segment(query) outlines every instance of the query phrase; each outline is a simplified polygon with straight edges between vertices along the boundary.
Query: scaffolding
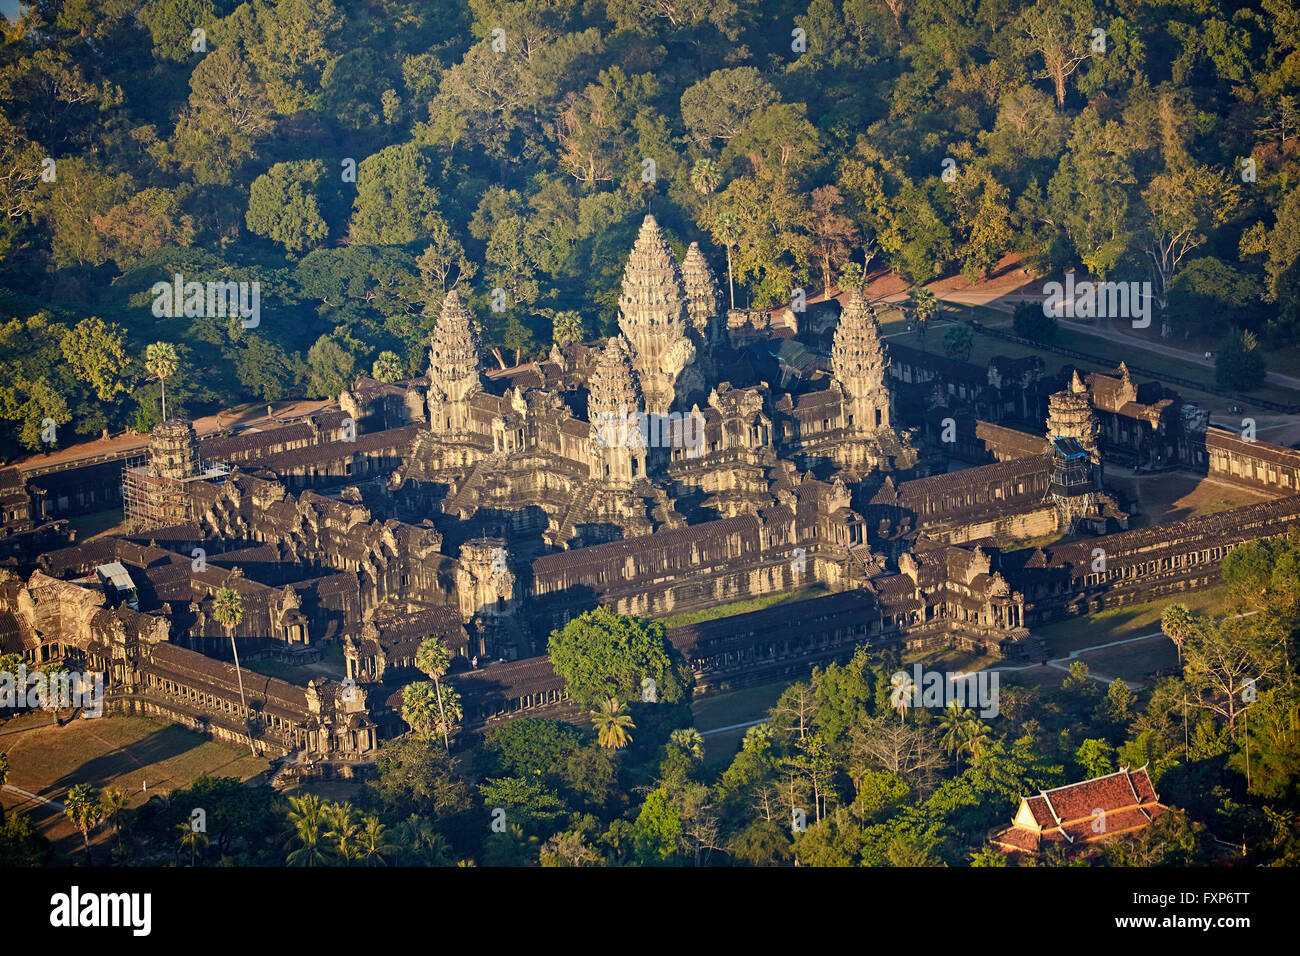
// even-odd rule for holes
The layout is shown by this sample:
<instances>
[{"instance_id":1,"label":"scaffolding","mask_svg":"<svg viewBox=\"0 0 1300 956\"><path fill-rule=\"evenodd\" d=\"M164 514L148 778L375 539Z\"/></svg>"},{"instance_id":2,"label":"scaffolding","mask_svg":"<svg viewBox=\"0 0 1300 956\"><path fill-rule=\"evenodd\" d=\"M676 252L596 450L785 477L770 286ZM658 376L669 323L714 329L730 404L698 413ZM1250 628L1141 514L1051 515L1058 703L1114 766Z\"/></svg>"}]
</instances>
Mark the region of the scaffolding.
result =
<instances>
[{"instance_id":1,"label":"scaffolding","mask_svg":"<svg viewBox=\"0 0 1300 956\"><path fill-rule=\"evenodd\" d=\"M184 478L174 478L157 475L143 459L129 460L123 471L121 487L124 514L130 526L136 531L182 524L192 521L191 496L187 487L192 482L222 480L229 474L229 467L223 463L202 462L200 473Z\"/></svg>"}]
</instances>

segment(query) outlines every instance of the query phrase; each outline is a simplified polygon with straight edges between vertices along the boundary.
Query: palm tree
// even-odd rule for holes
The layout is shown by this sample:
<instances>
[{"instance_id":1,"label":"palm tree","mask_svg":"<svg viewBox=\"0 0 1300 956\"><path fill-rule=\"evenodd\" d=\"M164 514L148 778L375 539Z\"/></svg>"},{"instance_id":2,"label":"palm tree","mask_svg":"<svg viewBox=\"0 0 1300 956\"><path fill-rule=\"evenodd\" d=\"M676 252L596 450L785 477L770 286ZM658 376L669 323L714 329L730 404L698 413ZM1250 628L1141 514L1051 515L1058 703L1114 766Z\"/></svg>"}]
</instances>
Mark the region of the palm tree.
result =
<instances>
[{"instance_id":1,"label":"palm tree","mask_svg":"<svg viewBox=\"0 0 1300 956\"><path fill-rule=\"evenodd\" d=\"M891 693L891 697L894 708L900 715L900 721L904 721L906 713L910 706L915 693L915 685L911 678L904 672L900 671L896 674L891 682L893 689Z\"/></svg>"},{"instance_id":2,"label":"palm tree","mask_svg":"<svg viewBox=\"0 0 1300 956\"><path fill-rule=\"evenodd\" d=\"M290 851L285 862L292 866L317 866L326 863L326 857L321 846L323 809L320 798L310 794L300 797L289 797L290 809L288 820L294 829L294 835L286 845Z\"/></svg>"},{"instance_id":3,"label":"palm tree","mask_svg":"<svg viewBox=\"0 0 1300 956\"><path fill-rule=\"evenodd\" d=\"M356 856L360 849L356 844L360 828L354 809L349 802L325 803L322 809L322 815L326 823L326 837L334 841L334 849L343 865L348 865Z\"/></svg>"},{"instance_id":4,"label":"palm tree","mask_svg":"<svg viewBox=\"0 0 1300 956\"><path fill-rule=\"evenodd\" d=\"M683 728L674 731L669 735L672 743L697 760L703 759L704 751L704 744L702 736L696 728Z\"/></svg>"},{"instance_id":5,"label":"palm tree","mask_svg":"<svg viewBox=\"0 0 1300 956\"><path fill-rule=\"evenodd\" d=\"M65 813L83 836L83 844L87 865L90 861L89 834L99 823L103 816L103 808L93 787L84 783L73 786L69 791L64 803Z\"/></svg>"},{"instance_id":6,"label":"palm tree","mask_svg":"<svg viewBox=\"0 0 1300 956\"><path fill-rule=\"evenodd\" d=\"M914 286L909 292L910 306L912 314L918 326L918 332L922 339L923 348L929 320L938 316L942 310L942 305L939 299L929 290L921 286Z\"/></svg>"},{"instance_id":7,"label":"palm tree","mask_svg":"<svg viewBox=\"0 0 1300 956\"><path fill-rule=\"evenodd\" d=\"M128 802L127 794L121 788L111 787L104 790L101 802L104 810L104 816L113 824L117 847L121 849L121 818Z\"/></svg>"},{"instance_id":8,"label":"palm tree","mask_svg":"<svg viewBox=\"0 0 1300 956\"><path fill-rule=\"evenodd\" d=\"M200 847L206 848L210 841L206 833L194 829L191 822L184 821L177 824L176 828L179 832L178 843L182 849L188 847L191 852L191 867L196 866L196 850Z\"/></svg>"},{"instance_id":9,"label":"palm tree","mask_svg":"<svg viewBox=\"0 0 1300 956\"><path fill-rule=\"evenodd\" d=\"M250 749L253 756L257 756L256 750L249 727L248 714L236 644L234 637L234 630L242 620L244 610L241 595L227 585L216 592L213 602L213 617L226 630L231 643L241 702L241 712L244 716Z\"/></svg>"},{"instance_id":10,"label":"palm tree","mask_svg":"<svg viewBox=\"0 0 1300 956\"><path fill-rule=\"evenodd\" d=\"M635 729L635 725L631 717L625 713L623 705L615 698L609 698L599 704L599 709L591 712L591 717L597 732L600 745L613 749L620 749L632 741L630 731Z\"/></svg>"},{"instance_id":11,"label":"palm tree","mask_svg":"<svg viewBox=\"0 0 1300 956\"><path fill-rule=\"evenodd\" d=\"M968 748L966 736L967 718L971 712L967 709L958 707L954 700L945 710L939 720L939 725L942 732L940 743L942 748L951 755L956 757L959 773L961 753Z\"/></svg>"},{"instance_id":12,"label":"palm tree","mask_svg":"<svg viewBox=\"0 0 1300 956\"><path fill-rule=\"evenodd\" d=\"M167 420L165 400L165 379L176 373L179 366L179 359L174 346L169 343L161 342L156 342L147 346L145 356L145 367L152 377L160 381L162 417L163 421Z\"/></svg>"},{"instance_id":13,"label":"palm tree","mask_svg":"<svg viewBox=\"0 0 1300 956\"><path fill-rule=\"evenodd\" d=\"M431 733L434 727L438 724L436 698L433 685L426 682L407 684L403 689L401 715L415 733L422 736Z\"/></svg>"},{"instance_id":14,"label":"palm tree","mask_svg":"<svg viewBox=\"0 0 1300 956\"><path fill-rule=\"evenodd\" d=\"M443 731L445 750L449 752L449 736L447 732L447 723L440 680L449 670L451 659L451 653L442 640L436 637L429 637L422 641L417 651L415 662L417 667L433 680Z\"/></svg>"},{"instance_id":15,"label":"palm tree","mask_svg":"<svg viewBox=\"0 0 1300 956\"><path fill-rule=\"evenodd\" d=\"M696 191L706 198L704 218L706 219L710 216L712 209L712 202L707 198L720 186L721 176L716 162L709 158L704 158L693 165L690 176L690 183Z\"/></svg>"},{"instance_id":16,"label":"palm tree","mask_svg":"<svg viewBox=\"0 0 1300 956\"><path fill-rule=\"evenodd\" d=\"M1175 644L1178 654L1178 661L1181 669L1181 649L1187 638L1191 636L1194 625L1194 616L1188 608L1180 603L1172 603L1163 609L1160 620L1162 632Z\"/></svg>"},{"instance_id":17,"label":"palm tree","mask_svg":"<svg viewBox=\"0 0 1300 956\"><path fill-rule=\"evenodd\" d=\"M359 851L366 864L370 866L387 865L386 855L394 853L398 847L388 841L386 828L376 814L369 814L362 818L362 826L359 837Z\"/></svg>"},{"instance_id":18,"label":"palm tree","mask_svg":"<svg viewBox=\"0 0 1300 956\"><path fill-rule=\"evenodd\" d=\"M733 214L724 211L715 218L715 224L713 232L716 238L724 244L727 252L727 259L730 303L731 310L735 308L732 260L732 249L738 242L741 236L741 229Z\"/></svg>"}]
</instances>

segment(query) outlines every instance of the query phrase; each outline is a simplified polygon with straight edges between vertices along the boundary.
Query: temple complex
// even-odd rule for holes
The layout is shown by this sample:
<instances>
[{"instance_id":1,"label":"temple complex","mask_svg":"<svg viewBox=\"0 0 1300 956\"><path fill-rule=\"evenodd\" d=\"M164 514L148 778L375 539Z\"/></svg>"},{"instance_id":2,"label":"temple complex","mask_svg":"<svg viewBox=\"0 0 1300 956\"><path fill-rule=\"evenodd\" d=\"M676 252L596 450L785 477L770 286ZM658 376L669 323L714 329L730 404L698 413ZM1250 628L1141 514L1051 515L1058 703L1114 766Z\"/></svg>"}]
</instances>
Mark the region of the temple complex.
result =
<instances>
[{"instance_id":1,"label":"temple complex","mask_svg":"<svg viewBox=\"0 0 1300 956\"><path fill-rule=\"evenodd\" d=\"M669 236L647 215L625 264L617 317L596 341L566 345L520 367L485 375L471 307L455 290L447 294L430 337L428 370L397 384L359 377L326 409L256 430L199 437L190 422L169 419L153 430L145 455L0 471L0 648L35 664L61 661L106 673L109 711L168 719L273 756L297 754L350 768L371 761L380 740L403 733L401 690L415 679L419 641L437 635L455 656L447 680L461 691L470 728L523 713L582 719L544 654L549 631L593 607L660 619L777 595L799 599L668 629L669 638L693 666L699 694L806 675L811 665L846 659L860 643L918 651L955 647L1007 658L1033 654L1035 624L1214 586L1222 558L1240 543L1285 533L1300 521L1300 452L1211 427L1203 410L1156 382L1135 383L1129 371L1048 373L1042 360L997 357L982 365L886 344L878 308L856 292L808 317L722 309L716 276L698 242L677 262ZM1188 471L1252 493L1243 506L1154 525L1105 476L1115 466ZM242 665L321 669L332 652L341 667L299 683L257 676L241 705L232 643ZM1047 825L1033 805L1004 843L1018 846L1071 834L1074 818ZM75 541L67 519L118 506L127 522L118 532ZM213 599L223 587L239 593L245 614L229 629L216 622Z\"/></svg>"}]
</instances>

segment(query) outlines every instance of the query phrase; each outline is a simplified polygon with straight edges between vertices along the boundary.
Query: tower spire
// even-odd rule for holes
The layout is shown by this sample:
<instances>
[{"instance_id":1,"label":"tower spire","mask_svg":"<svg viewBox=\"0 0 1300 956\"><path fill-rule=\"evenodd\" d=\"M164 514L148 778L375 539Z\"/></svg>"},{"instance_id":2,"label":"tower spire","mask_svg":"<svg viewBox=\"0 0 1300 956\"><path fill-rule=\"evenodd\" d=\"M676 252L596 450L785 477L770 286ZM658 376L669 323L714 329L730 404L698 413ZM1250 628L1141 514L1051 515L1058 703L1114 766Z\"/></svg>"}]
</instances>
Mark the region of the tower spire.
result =
<instances>
[{"instance_id":1,"label":"tower spire","mask_svg":"<svg viewBox=\"0 0 1300 956\"><path fill-rule=\"evenodd\" d=\"M461 434L468 426L468 400L481 389L480 366L472 314L462 301L457 290L448 291L431 338L429 377L430 382L428 399L431 425L442 428L449 435Z\"/></svg>"}]
</instances>

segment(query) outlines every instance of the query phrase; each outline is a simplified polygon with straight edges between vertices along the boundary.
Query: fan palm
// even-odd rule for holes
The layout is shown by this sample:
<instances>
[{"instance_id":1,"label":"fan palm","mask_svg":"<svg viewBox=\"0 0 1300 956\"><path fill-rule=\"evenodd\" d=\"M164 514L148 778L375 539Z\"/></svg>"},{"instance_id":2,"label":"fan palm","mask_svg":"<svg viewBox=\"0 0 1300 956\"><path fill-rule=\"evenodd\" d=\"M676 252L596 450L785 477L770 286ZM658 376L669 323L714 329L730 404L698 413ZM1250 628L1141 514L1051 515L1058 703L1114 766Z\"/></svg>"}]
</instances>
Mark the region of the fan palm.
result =
<instances>
[{"instance_id":1,"label":"fan palm","mask_svg":"<svg viewBox=\"0 0 1300 956\"><path fill-rule=\"evenodd\" d=\"M239 662L236 643L234 637L234 630L242 620L244 610L240 594L229 586L218 589L213 600L213 617L226 631L231 643L241 702L241 713L244 717L250 750L256 758L257 753L248 724L248 712L242 680L242 673Z\"/></svg>"},{"instance_id":2,"label":"fan palm","mask_svg":"<svg viewBox=\"0 0 1300 956\"><path fill-rule=\"evenodd\" d=\"M174 346L169 343L157 342L147 346L145 356L145 367L152 377L159 379L161 392L161 409L163 422L167 420L165 400L165 380L176 372L179 366L179 359Z\"/></svg>"},{"instance_id":3,"label":"fan palm","mask_svg":"<svg viewBox=\"0 0 1300 956\"><path fill-rule=\"evenodd\" d=\"M1194 619L1192 612L1184 605L1180 603L1172 603L1163 609L1160 620L1162 632L1175 644L1177 650L1179 664L1181 668L1181 649L1187 638L1191 636Z\"/></svg>"},{"instance_id":4,"label":"fan palm","mask_svg":"<svg viewBox=\"0 0 1300 956\"><path fill-rule=\"evenodd\" d=\"M696 728L684 728L673 731L670 735L670 741L697 760L702 759L704 754L704 744L701 733Z\"/></svg>"}]
</instances>

